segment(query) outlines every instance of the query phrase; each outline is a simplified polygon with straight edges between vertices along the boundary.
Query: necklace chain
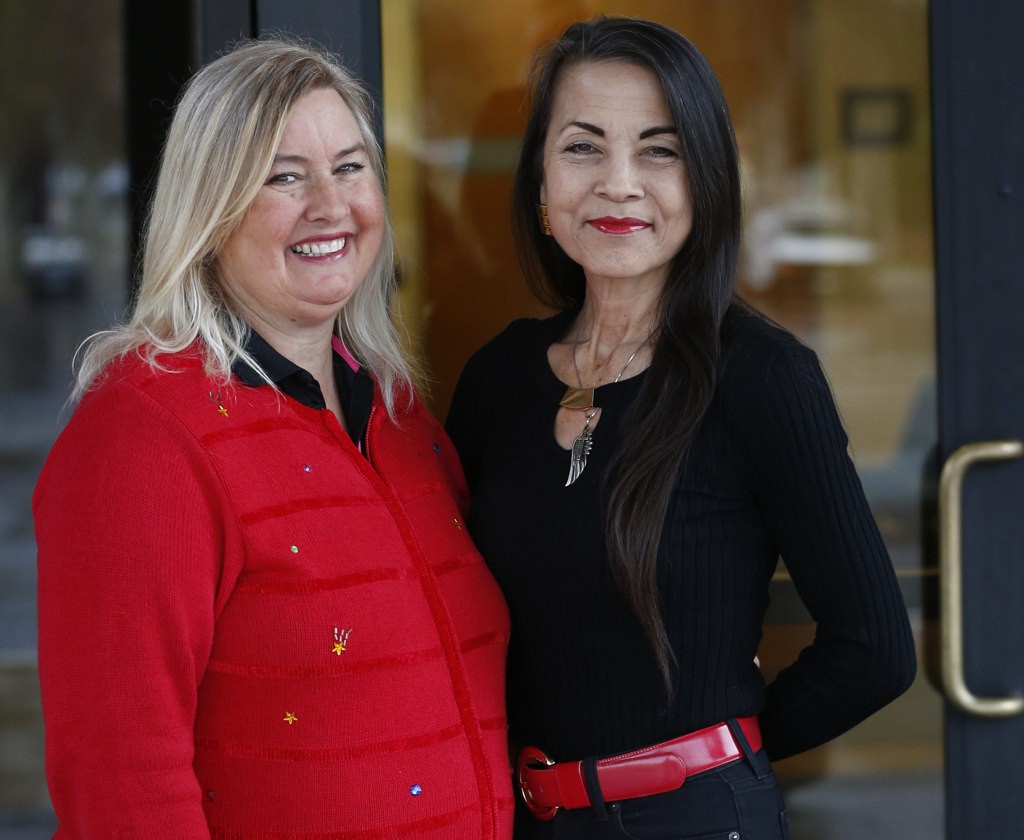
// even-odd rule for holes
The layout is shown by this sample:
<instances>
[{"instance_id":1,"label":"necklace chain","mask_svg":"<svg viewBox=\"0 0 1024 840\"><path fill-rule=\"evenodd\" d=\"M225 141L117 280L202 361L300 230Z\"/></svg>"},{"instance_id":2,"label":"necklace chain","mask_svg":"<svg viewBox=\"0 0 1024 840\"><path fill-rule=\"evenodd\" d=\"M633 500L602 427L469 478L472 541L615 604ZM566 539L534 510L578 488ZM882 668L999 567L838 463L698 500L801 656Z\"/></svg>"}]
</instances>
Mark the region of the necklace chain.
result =
<instances>
[{"instance_id":1,"label":"necklace chain","mask_svg":"<svg viewBox=\"0 0 1024 840\"><path fill-rule=\"evenodd\" d=\"M619 382L622 376L633 361L641 349L646 345L650 338L649 335L633 352L628 358L622 368L613 380L613 384ZM585 390L582 381L579 368L577 363L576 352L578 345L584 342L578 341L573 344L572 355L573 366L577 380L578 386L580 390ZM595 385L594 388L599 387Z\"/></svg>"}]
</instances>

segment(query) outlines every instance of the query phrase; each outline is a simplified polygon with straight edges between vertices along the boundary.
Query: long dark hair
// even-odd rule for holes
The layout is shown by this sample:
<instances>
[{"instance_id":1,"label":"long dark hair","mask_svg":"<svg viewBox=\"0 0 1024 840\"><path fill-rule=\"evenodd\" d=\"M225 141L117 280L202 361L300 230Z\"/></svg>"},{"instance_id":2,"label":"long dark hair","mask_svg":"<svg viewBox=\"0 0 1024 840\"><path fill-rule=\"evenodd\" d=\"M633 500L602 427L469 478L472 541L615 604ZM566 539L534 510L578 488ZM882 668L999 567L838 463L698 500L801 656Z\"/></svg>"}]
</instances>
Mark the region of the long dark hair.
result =
<instances>
[{"instance_id":1,"label":"long dark hair","mask_svg":"<svg viewBox=\"0 0 1024 840\"><path fill-rule=\"evenodd\" d=\"M674 657L665 628L657 585L657 556L670 496L698 426L713 396L720 353L720 327L733 298L741 222L741 197L736 144L725 99L715 75L705 58L685 37L665 26L644 19L600 17L571 25L561 37L538 55L533 71L531 108L514 179L513 224L518 258L534 294L546 304L564 312L580 312L587 287L582 268L565 254L553 237L543 235L535 215L543 176L543 152L556 86L564 68L585 62L623 61L649 68L660 82L680 140L693 214L692 232L672 262L660 302L652 362L640 392L625 421L631 430L613 459L604 488L606 544L614 578L639 619L653 647L668 690L672 694Z\"/></svg>"}]
</instances>

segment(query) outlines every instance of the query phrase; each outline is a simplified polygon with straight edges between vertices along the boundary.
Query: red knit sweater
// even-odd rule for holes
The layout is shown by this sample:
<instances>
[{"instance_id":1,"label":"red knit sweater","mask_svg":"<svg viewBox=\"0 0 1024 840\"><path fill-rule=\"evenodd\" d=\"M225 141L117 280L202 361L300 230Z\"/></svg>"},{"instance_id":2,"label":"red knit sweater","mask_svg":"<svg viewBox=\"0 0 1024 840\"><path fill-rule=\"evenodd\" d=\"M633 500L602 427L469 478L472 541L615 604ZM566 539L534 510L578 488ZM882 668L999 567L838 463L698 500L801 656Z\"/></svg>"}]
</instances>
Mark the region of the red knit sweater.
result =
<instances>
[{"instance_id":1,"label":"red knit sweater","mask_svg":"<svg viewBox=\"0 0 1024 840\"><path fill-rule=\"evenodd\" d=\"M34 501L39 557L39 654L50 794L60 822L57 838L353 838L509 838L512 807L503 704L508 618L500 593L462 525L466 487L448 438L418 400L395 427L376 395L363 458L330 412L310 409L268 388L218 387L195 358L171 359L174 372L155 372L136 358L115 366L78 407L43 468Z\"/></svg>"}]
</instances>

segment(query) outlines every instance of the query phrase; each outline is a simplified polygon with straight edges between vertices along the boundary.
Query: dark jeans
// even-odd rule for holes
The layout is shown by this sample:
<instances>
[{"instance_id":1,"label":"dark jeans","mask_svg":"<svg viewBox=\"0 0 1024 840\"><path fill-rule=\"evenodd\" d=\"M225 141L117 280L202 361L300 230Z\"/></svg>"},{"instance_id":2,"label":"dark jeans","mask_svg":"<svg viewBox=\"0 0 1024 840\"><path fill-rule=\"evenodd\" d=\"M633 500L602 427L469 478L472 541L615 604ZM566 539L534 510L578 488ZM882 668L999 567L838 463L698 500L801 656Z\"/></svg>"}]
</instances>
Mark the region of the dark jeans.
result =
<instances>
[{"instance_id":1,"label":"dark jeans","mask_svg":"<svg viewBox=\"0 0 1024 840\"><path fill-rule=\"evenodd\" d=\"M769 762L762 751L690 778L677 790L642 798L608 803L598 801L591 790L591 808L559 811L551 822L540 822L517 800L514 840L789 840L788 822L783 801Z\"/></svg>"}]
</instances>

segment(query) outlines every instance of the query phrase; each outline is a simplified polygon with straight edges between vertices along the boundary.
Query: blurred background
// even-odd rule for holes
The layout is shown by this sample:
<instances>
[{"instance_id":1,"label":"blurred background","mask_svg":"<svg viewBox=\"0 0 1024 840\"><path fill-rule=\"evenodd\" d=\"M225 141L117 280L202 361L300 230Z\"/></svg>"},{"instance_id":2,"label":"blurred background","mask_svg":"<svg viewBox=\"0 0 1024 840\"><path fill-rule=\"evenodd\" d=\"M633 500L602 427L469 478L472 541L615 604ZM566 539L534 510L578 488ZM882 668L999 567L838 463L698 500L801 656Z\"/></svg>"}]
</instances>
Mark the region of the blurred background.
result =
<instances>
[{"instance_id":1,"label":"blurred background","mask_svg":"<svg viewBox=\"0 0 1024 840\"><path fill-rule=\"evenodd\" d=\"M83 337L122 315L128 291L128 172L125 142L121 5L117 0L96 0L87 4L66 0L1 0L0 5L0 838L50 837L53 823L43 776L43 735L39 707L35 644L35 551L29 500L40 466L60 427L71 380L71 357Z\"/></svg>"}]
</instances>

